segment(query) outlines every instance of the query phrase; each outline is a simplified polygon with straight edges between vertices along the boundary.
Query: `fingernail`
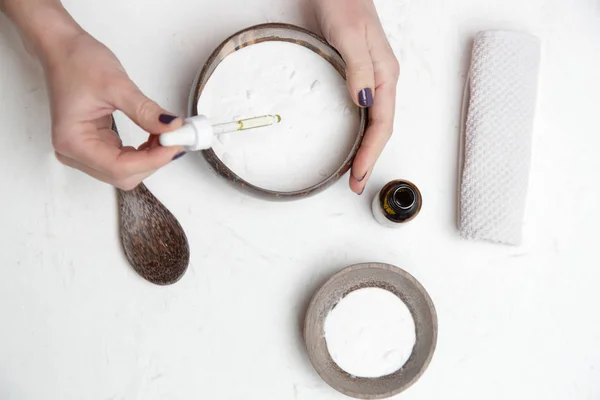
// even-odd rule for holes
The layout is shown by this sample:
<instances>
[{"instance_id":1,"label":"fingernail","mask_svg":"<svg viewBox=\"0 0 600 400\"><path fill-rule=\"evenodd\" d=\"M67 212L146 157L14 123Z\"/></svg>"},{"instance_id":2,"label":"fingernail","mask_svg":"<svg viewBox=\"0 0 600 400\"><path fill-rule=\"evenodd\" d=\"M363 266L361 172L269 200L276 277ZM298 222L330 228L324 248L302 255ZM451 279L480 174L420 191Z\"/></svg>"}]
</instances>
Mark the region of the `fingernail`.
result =
<instances>
[{"instance_id":1,"label":"fingernail","mask_svg":"<svg viewBox=\"0 0 600 400\"><path fill-rule=\"evenodd\" d=\"M169 114L161 114L159 117L159 121L164 124L169 124L174 121L177 117Z\"/></svg>"},{"instance_id":2,"label":"fingernail","mask_svg":"<svg viewBox=\"0 0 600 400\"><path fill-rule=\"evenodd\" d=\"M358 182L362 182L366 177L368 172L369 171L365 172L363 176L360 178L356 178L355 176L355 178Z\"/></svg>"},{"instance_id":3,"label":"fingernail","mask_svg":"<svg viewBox=\"0 0 600 400\"><path fill-rule=\"evenodd\" d=\"M176 160L180 158L186 154L186 152L181 152L179 153L172 158L172 161Z\"/></svg>"},{"instance_id":4,"label":"fingernail","mask_svg":"<svg viewBox=\"0 0 600 400\"><path fill-rule=\"evenodd\" d=\"M358 194L360 197L362 195L366 187L367 186L363 187L363 188Z\"/></svg>"},{"instance_id":5,"label":"fingernail","mask_svg":"<svg viewBox=\"0 0 600 400\"><path fill-rule=\"evenodd\" d=\"M363 107L369 107L373 105L373 96L372 91L370 88L366 88L364 89L363 89L359 92L358 97L359 105Z\"/></svg>"}]
</instances>

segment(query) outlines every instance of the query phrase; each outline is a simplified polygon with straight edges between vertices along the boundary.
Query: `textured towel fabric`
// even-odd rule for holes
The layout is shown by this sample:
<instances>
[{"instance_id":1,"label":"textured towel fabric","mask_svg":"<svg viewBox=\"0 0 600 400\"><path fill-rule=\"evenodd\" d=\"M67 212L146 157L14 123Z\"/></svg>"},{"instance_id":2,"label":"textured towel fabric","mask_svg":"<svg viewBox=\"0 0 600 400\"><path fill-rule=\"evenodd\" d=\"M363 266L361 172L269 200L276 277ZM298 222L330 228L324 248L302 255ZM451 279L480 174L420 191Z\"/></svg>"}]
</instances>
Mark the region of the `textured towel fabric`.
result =
<instances>
[{"instance_id":1,"label":"textured towel fabric","mask_svg":"<svg viewBox=\"0 0 600 400\"><path fill-rule=\"evenodd\" d=\"M540 54L540 40L534 36L524 33L501 31L488 31L477 34L474 44L465 100L468 104L463 138L464 148L461 157L463 164L460 192L460 232L462 237L510 245L520 245L522 236L522 225L528 182L533 124L535 111Z\"/></svg>"}]
</instances>

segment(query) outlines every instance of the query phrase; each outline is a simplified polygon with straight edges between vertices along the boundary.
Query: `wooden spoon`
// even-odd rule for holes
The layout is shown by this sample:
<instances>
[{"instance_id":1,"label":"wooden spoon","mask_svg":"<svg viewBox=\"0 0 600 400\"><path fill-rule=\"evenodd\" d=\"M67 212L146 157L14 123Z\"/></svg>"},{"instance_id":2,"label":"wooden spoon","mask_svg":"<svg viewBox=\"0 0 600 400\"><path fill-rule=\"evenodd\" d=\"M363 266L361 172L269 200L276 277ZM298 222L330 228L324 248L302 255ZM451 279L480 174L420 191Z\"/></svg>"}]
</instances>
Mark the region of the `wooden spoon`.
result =
<instances>
[{"instance_id":1,"label":"wooden spoon","mask_svg":"<svg viewBox=\"0 0 600 400\"><path fill-rule=\"evenodd\" d=\"M140 183L135 189L128 191L117 189L120 218L120 237L125 254L133 269L142 277L152 283L159 285L168 285L177 282L186 272L189 262L190 254L188 240L179 222L174 216L148 189L144 184ZM114 118L112 129L118 134Z\"/></svg>"}]
</instances>

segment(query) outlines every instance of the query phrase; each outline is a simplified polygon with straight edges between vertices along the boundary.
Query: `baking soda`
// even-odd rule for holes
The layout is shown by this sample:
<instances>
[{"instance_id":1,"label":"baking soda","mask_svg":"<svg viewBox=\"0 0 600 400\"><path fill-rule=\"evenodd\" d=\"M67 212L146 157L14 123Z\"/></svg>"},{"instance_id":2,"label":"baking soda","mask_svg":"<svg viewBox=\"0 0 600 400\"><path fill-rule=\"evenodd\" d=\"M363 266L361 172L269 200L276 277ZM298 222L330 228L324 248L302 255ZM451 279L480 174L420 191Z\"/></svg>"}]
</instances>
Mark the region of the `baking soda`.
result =
<instances>
[{"instance_id":1,"label":"baking soda","mask_svg":"<svg viewBox=\"0 0 600 400\"><path fill-rule=\"evenodd\" d=\"M394 373L404 365L411 355L416 339L416 333L414 321L409 310L402 300L394 294L386 290L378 288L365 288L351 292L338 303L326 318L324 327L327 346L329 352L334 362L342 369L353 376L368 378L377 378Z\"/></svg>"},{"instance_id":2,"label":"baking soda","mask_svg":"<svg viewBox=\"0 0 600 400\"><path fill-rule=\"evenodd\" d=\"M350 98L345 81L329 63L311 50L299 45L283 42L267 42L248 46L226 57L211 76L198 102L198 113L208 116L214 124L269 114L278 114L283 118L280 123L268 127L222 135L213 143L213 149L218 157L236 174L253 185L266 189L278 191L293 191L305 189L317 184L337 170L348 155L355 141L359 124L359 111Z\"/></svg>"}]
</instances>

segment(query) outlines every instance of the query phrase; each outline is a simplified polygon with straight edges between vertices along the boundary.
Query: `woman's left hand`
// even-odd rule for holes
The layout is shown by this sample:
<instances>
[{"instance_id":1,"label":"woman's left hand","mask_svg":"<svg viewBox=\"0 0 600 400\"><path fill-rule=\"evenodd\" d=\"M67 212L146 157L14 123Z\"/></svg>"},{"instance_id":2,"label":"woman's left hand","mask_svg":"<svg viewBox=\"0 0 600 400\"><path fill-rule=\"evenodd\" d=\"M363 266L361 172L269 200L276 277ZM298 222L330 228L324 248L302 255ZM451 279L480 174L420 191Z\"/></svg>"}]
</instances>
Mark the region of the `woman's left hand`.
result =
<instances>
[{"instance_id":1,"label":"woman's left hand","mask_svg":"<svg viewBox=\"0 0 600 400\"><path fill-rule=\"evenodd\" d=\"M354 101L359 107L369 107L369 124L361 146L353 162L350 180L350 187L356 194L362 194L375 164L392 133L395 113L396 87L399 76L399 64L386 37L372 0L313 0L317 19L326 40L340 52L347 65L347 78L349 91Z\"/></svg>"}]
</instances>

